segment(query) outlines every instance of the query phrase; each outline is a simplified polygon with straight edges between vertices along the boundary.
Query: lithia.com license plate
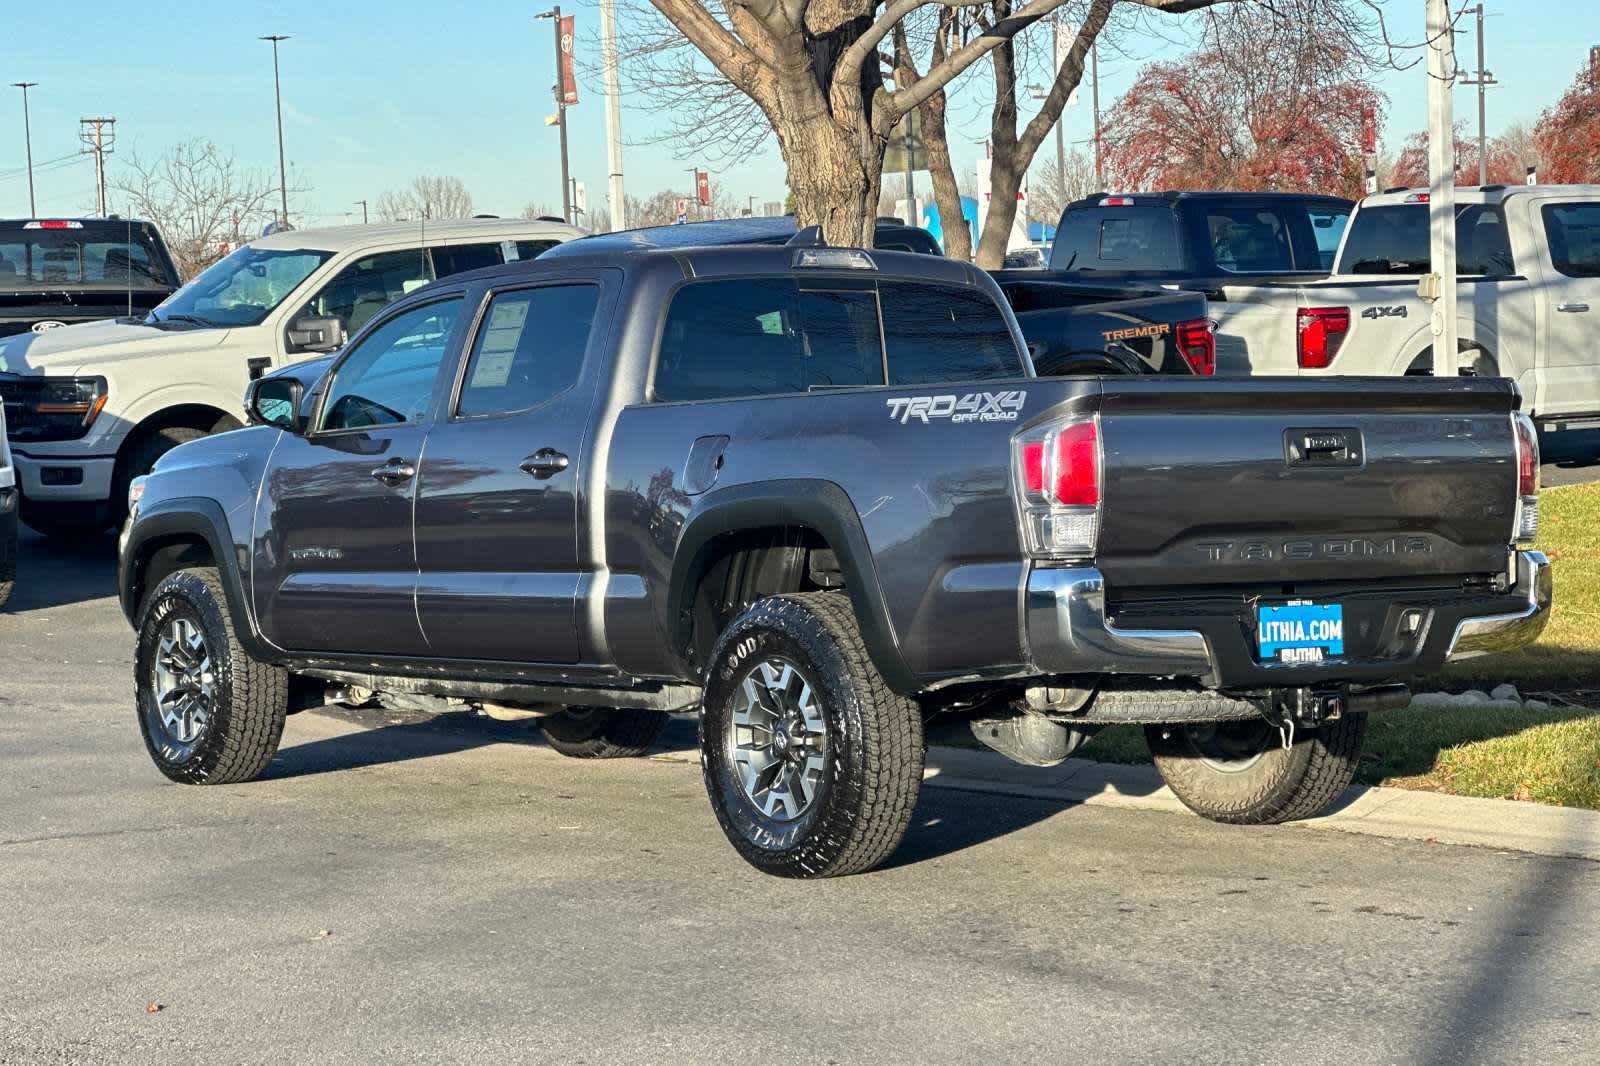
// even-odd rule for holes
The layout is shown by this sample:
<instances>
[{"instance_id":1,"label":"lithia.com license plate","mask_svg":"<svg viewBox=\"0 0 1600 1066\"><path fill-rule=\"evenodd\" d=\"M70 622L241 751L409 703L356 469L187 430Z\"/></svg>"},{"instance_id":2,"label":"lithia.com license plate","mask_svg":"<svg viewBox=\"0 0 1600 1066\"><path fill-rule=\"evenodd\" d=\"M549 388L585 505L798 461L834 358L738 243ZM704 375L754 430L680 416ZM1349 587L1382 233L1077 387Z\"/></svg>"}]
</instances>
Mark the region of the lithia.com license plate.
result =
<instances>
[{"instance_id":1,"label":"lithia.com license plate","mask_svg":"<svg viewBox=\"0 0 1600 1066\"><path fill-rule=\"evenodd\" d=\"M1344 655L1342 606L1337 604L1317 604L1306 601L1294 601L1284 604L1258 607L1258 658L1262 661L1290 663L1314 663Z\"/></svg>"}]
</instances>

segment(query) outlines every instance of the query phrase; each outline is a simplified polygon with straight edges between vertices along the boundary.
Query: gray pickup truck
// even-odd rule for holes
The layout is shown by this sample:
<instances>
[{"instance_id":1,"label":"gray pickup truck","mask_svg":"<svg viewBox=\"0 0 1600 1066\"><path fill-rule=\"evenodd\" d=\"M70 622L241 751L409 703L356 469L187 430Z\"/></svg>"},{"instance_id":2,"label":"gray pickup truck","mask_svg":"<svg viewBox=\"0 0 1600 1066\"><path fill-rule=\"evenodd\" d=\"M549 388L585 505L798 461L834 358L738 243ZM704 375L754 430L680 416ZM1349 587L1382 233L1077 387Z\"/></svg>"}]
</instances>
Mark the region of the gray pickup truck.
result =
<instances>
[{"instance_id":1,"label":"gray pickup truck","mask_svg":"<svg viewBox=\"0 0 1600 1066\"><path fill-rule=\"evenodd\" d=\"M721 827L742 857L768 873L809 878L866 870L888 857L906 830L922 779L925 723L965 720L981 741L1027 764L1058 763L1106 723L1144 724L1160 770L1184 802L1214 820L1260 824L1316 814L1350 782L1369 714L1407 702L1407 678L1537 638L1550 610L1550 569L1536 551L1538 453L1513 387L1502 380L1212 380L1171 375L1037 378L1013 314L993 278L962 263L903 253L822 247L807 233L787 246L607 249L491 268L437 282L387 307L326 366L303 366L252 384L247 404L256 425L180 446L135 484L121 543L120 598L136 633L137 720L158 768L180 783L235 783L262 774L274 756L293 693L316 687L534 716L555 749L581 758L640 755L674 712L699 711L704 780Z\"/></svg>"}]
</instances>

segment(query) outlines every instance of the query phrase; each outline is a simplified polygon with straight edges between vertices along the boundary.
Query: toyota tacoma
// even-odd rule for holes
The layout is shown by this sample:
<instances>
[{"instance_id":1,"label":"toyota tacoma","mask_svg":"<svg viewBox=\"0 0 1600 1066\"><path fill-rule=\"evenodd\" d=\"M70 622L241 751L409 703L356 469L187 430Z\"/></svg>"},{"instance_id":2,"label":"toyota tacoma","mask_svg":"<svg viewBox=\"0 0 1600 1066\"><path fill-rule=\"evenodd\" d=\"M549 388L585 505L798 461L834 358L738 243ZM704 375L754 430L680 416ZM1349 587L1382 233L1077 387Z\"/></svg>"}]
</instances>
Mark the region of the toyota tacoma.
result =
<instances>
[{"instance_id":1,"label":"toyota tacoma","mask_svg":"<svg viewBox=\"0 0 1600 1066\"><path fill-rule=\"evenodd\" d=\"M250 428L178 446L131 486L118 575L122 605L136 632L137 722L158 769L180 783L237 783L264 772L307 685L533 716L556 751L587 759L643 754L673 712L699 712L703 777L722 829L743 858L768 873L809 878L863 871L887 858L906 831L922 778L926 722L964 719L982 742L1027 764L1056 764L1107 723L1144 725L1159 769L1186 804L1211 819L1256 825L1317 814L1351 781L1369 714L1407 703L1407 679L1537 638L1550 611L1550 569L1530 544L1538 519L1536 440L1511 382L1481 379L1224 380L1164 375L1036 377L1014 315L993 278L965 264L917 254L825 247L807 230L784 246L600 249L464 273L414 292L377 314L321 372L272 375L249 386Z\"/></svg>"}]
</instances>

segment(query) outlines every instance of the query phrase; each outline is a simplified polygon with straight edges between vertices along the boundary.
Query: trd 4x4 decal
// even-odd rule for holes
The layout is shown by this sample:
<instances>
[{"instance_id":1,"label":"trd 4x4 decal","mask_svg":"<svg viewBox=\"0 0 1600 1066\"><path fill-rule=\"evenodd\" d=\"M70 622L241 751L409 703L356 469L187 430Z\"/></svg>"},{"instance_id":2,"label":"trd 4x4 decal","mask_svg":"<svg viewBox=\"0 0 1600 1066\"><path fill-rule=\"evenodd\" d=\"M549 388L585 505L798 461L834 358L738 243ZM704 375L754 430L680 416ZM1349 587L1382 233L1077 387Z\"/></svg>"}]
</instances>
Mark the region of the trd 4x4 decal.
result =
<instances>
[{"instance_id":1,"label":"trd 4x4 decal","mask_svg":"<svg viewBox=\"0 0 1600 1066\"><path fill-rule=\"evenodd\" d=\"M915 418L925 424L934 419L948 419L954 423L983 422L1015 422L1025 403L1026 394L1025 390L1008 390L999 392L976 392L958 396L951 394L931 396L900 397L887 399L891 419L905 425Z\"/></svg>"}]
</instances>

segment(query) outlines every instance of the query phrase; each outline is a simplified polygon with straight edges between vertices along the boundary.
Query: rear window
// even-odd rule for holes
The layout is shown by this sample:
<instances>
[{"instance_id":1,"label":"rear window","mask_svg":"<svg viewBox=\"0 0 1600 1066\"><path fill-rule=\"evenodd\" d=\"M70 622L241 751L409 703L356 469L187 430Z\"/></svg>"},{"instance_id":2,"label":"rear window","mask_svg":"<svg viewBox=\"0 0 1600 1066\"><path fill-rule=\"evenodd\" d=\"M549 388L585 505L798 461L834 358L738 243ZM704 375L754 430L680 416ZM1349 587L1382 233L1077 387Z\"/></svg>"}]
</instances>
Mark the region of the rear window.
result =
<instances>
[{"instance_id":1,"label":"rear window","mask_svg":"<svg viewBox=\"0 0 1600 1066\"><path fill-rule=\"evenodd\" d=\"M1068 211L1054 243L1051 264L1052 270L1085 272L1172 271L1180 268L1180 254L1176 221L1173 212L1166 208L1098 209Z\"/></svg>"},{"instance_id":2,"label":"rear window","mask_svg":"<svg viewBox=\"0 0 1600 1066\"><path fill-rule=\"evenodd\" d=\"M1341 273L1361 275L1420 274L1431 272L1429 209L1424 203L1363 208L1353 218L1341 262ZM1461 276L1508 276L1516 273L1504 216L1498 205L1464 205L1457 211L1457 273Z\"/></svg>"},{"instance_id":3,"label":"rear window","mask_svg":"<svg viewBox=\"0 0 1600 1066\"><path fill-rule=\"evenodd\" d=\"M891 385L1022 376L1025 371L1002 312L985 292L946 286L890 281L808 279L804 288L792 278L698 281L681 287L669 306L655 372L654 395L659 401L696 400L799 392L818 389L885 384L885 362Z\"/></svg>"},{"instance_id":4,"label":"rear window","mask_svg":"<svg viewBox=\"0 0 1600 1066\"><path fill-rule=\"evenodd\" d=\"M1215 264L1222 270L1234 273L1290 272L1296 269L1289 227L1284 217L1278 211L1262 208L1212 208L1205 212L1205 221ZM1300 269L1313 269L1315 264L1300 265Z\"/></svg>"},{"instance_id":5,"label":"rear window","mask_svg":"<svg viewBox=\"0 0 1600 1066\"><path fill-rule=\"evenodd\" d=\"M1546 205L1542 211L1554 267L1568 277L1600 278L1600 202Z\"/></svg>"},{"instance_id":6,"label":"rear window","mask_svg":"<svg viewBox=\"0 0 1600 1066\"><path fill-rule=\"evenodd\" d=\"M0 290L68 287L82 285L107 285L153 288L176 287L177 281L144 227L102 223L80 223L73 228L27 228L25 223L0 224Z\"/></svg>"}]
</instances>

